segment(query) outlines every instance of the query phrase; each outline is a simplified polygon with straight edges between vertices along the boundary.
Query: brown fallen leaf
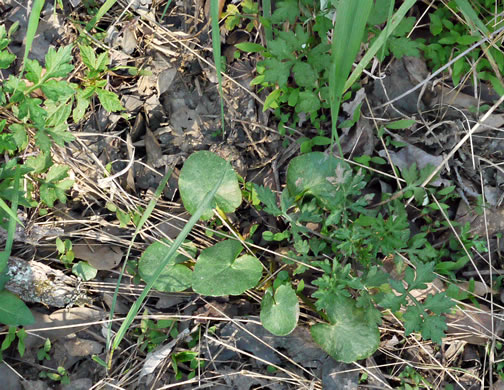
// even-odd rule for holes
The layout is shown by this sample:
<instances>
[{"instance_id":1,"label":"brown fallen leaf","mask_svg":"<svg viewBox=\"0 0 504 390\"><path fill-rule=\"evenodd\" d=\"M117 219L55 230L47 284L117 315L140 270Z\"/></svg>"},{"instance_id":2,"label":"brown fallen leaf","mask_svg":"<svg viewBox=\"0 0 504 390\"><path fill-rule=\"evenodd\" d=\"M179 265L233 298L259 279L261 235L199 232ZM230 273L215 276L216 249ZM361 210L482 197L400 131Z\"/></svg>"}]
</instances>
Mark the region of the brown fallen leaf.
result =
<instances>
[{"instance_id":1,"label":"brown fallen leaf","mask_svg":"<svg viewBox=\"0 0 504 390\"><path fill-rule=\"evenodd\" d=\"M120 262L123 256L123 251L119 246L100 242L92 240L84 240L73 244L73 248L72 248L76 258L87 261L91 265L98 270L110 270L116 267Z\"/></svg>"}]
</instances>

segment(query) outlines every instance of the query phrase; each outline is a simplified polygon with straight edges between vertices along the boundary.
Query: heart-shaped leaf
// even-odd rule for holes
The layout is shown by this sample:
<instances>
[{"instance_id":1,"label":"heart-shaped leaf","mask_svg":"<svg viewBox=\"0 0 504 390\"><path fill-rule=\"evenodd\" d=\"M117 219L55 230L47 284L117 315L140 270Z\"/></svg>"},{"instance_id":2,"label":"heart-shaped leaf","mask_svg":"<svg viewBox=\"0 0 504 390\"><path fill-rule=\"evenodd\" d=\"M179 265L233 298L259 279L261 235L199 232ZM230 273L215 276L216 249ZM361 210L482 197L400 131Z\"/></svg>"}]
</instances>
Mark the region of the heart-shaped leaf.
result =
<instances>
[{"instance_id":1,"label":"heart-shaped leaf","mask_svg":"<svg viewBox=\"0 0 504 390\"><path fill-rule=\"evenodd\" d=\"M342 362L349 363L366 358L373 354L379 346L380 336L379 330L375 321L376 313L369 314L369 310L377 310L367 308L365 309L357 307L356 302L350 298L342 296L338 296L334 298L335 302L327 309L327 314L331 323L323 323L317 324L311 327L311 333L314 340L318 344L331 356L335 359Z\"/></svg>"},{"instance_id":2,"label":"heart-shaped leaf","mask_svg":"<svg viewBox=\"0 0 504 390\"><path fill-rule=\"evenodd\" d=\"M194 291L202 295L213 296L238 295L255 286L261 278L262 272L262 266L259 260L253 256L249 255L245 255L238 257L243 250L242 246L238 241L232 240L226 240L202 251L197 261L193 274L192 286Z\"/></svg>"},{"instance_id":3,"label":"heart-shaped leaf","mask_svg":"<svg viewBox=\"0 0 504 390\"><path fill-rule=\"evenodd\" d=\"M337 175L343 175L347 172L349 168L347 164L330 155L320 152L310 152L294 158L289 164L287 172L287 185L289 193L296 198L305 194L314 196L325 204L329 203L335 191L334 182L343 179Z\"/></svg>"},{"instance_id":4,"label":"heart-shaped leaf","mask_svg":"<svg viewBox=\"0 0 504 390\"><path fill-rule=\"evenodd\" d=\"M213 153L208 151L200 151L192 154L185 162L180 174L178 183L181 196L184 206L192 215L201 203L206 194L212 190L225 171L225 176L215 196L211 206L204 210L201 219L206 220L210 219L213 215L212 210L216 205L225 213L233 212L241 203L242 199L241 192L238 183L237 176L230 164L225 160Z\"/></svg>"},{"instance_id":5,"label":"heart-shaped leaf","mask_svg":"<svg viewBox=\"0 0 504 390\"><path fill-rule=\"evenodd\" d=\"M299 302L296 293L290 285L282 284L276 290L274 296L268 291L264 296L261 305L260 319L264 327L270 332L278 336L285 336L292 332L296 327L299 316Z\"/></svg>"},{"instance_id":6,"label":"heart-shaped leaf","mask_svg":"<svg viewBox=\"0 0 504 390\"><path fill-rule=\"evenodd\" d=\"M188 267L180 263L187 261L187 257L181 254L177 254L171 258L170 262L165 266L159 277L153 286L156 290L167 292L179 292L191 287L192 272ZM155 271L159 266L163 258L170 249L170 245L162 242L154 242L145 250L140 259L138 267L140 276L145 282L149 282Z\"/></svg>"}]
</instances>

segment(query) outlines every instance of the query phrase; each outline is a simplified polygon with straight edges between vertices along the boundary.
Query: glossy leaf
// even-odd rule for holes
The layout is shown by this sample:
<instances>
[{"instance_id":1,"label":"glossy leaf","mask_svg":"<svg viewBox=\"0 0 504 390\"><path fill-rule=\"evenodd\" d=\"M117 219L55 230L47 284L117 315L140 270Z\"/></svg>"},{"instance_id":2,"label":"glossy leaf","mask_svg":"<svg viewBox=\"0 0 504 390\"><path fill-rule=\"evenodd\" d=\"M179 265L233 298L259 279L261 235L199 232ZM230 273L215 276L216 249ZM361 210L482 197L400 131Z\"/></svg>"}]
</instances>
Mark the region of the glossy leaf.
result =
<instances>
[{"instance_id":1,"label":"glossy leaf","mask_svg":"<svg viewBox=\"0 0 504 390\"><path fill-rule=\"evenodd\" d=\"M191 286L192 271L186 266L181 263L189 259L180 253L175 256L171 257L167 263L163 268L159 276L153 285L156 290L167 292L178 292L183 291ZM170 249L170 245L162 242L154 242L143 253L139 261L138 268L140 277L147 282L151 280L156 270L160 265L162 260Z\"/></svg>"},{"instance_id":2,"label":"glossy leaf","mask_svg":"<svg viewBox=\"0 0 504 390\"><path fill-rule=\"evenodd\" d=\"M185 209L193 214L200 204L206 193L212 189L224 173L224 179L218 189L214 199L208 207L203 211L202 220L208 220L213 216L212 209L217 206L225 213L234 212L237 207L241 204L242 197L236 174L229 163L220 157L213 153L208 151L201 151L192 154L186 161L181 171L179 181L179 189Z\"/></svg>"},{"instance_id":3,"label":"glossy leaf","mask_svg":"<svg viewBox=\"0 0 504 390\"><path fill-rule=\"evenodd\" d=\"M202 295L213 296L238 295L255 286L261 278L262 272L262 266L259 260L253 256L246 254L242 256L238 257L243 249L242 245L237 241L233 240L226 240L202 251L198 259L194 269L192 285L194 291Z\"/></svg>"},{"instance_id":4,"label":"glossy leaf","mask_svg":"<svg viewBox=\"0 0 504 390\"><path fill-rule=\"evenodd\" d=\"M35 322L34 318L31 312L24 302L18 297L5 289L0 292L0 323L13 326L22 326L32 324Z\"/></svg>"},{"instance_id":5,"label":"glossy leaf","mask_svg":"<svg viewBox=\"0 0 504 390\"><path fill-rule=\"evenodd\" d=\"M278 336L285 336L292 332L296 327L299 316L299 302L296 293L290 285L282 284L275 290L274 297L270 291L266 292L261 303L261 307L260 318L263 325L268 331Z\"/></svg>"}]
</instances>

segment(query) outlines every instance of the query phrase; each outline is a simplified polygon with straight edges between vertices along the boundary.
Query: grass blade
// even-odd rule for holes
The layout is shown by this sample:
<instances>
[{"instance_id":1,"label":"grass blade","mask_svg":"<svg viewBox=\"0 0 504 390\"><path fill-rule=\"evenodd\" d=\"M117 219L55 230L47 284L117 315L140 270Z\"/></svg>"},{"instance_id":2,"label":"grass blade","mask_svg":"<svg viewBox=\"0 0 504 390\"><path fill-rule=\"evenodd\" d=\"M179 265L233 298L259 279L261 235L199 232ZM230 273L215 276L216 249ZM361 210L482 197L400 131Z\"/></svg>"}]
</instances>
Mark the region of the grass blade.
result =
<instances>
[{"instance_id":1,"label":"grass blade","mask_svg":"<svg viewBox=\"0 0 504 390\"><path fill-rule=\"evenodd\" d=\"M13 196L11 200L11 212L9 215L15 214L16 218L10 217L7 230L7 238L4 250L0 252L0 290L3 289L3 285L4 281L2 277L5 274L9 257L10 256L13 244L17 221L19 221L16 215L18 206L19 199L18 196L20 176L19 166L16 166L16 171L14 177L14 181Z\"/></svg>"},{"instance_id":2,"label":"grass blade","mask_svg":"<svg viewBox=\"0 0 504 390\"><path fill-rule=\"evenodd\" d=\"M118 347L139 311L144 300L145 299L164 268L177 251L191 230L198 221L205 210L213 199L218 189L221 185L225 175L222 175L220 179L212 190L207 194L199 207L179 234L162 260L159 266L153 276L147 284L142 292L129 311L125 319L115 337L112 346L112 352ZM109 366L112 360L112 354L111 355L109 361Z\"/></svg>"},{"instance_id":3,"label":"grass blade","mask_svg":"<svg viewBox=\"0 0 504 390\"><path fill-rule=\"evenodd\" d=\"M212 40L213 56L217 74L219 95L220 97L221 121L221 125L222 135L224 137L225 130L224 125L224 106L222 86L222 77L221 73L222 69L221 58L221 46L220 37L219 18L220 8L219 4L219 0L211 0L211 16L212 36Z\"/></svg>"},{"instance_id":4,"label":"grass blade","mask_svg":"<svg viewBox=\"0 0 504 390\"><path fill-rule=\"evenodd\" d=\"M363 71L383 45L384 45L388 38L404 18L406 14L413 6L417 0L405 0L403 3L389 21L386 26L371 47L367 51L346 82L343 93L351 87L355 81L359 78Z\"/></svg>"},{"instance_id":5,"label":"grass blade","mask_svg":"<svg viewBox=\"0 0 504 390\"><path fill-rule=\"evenodd\" d=\"M332 43L332 48L329 81L332 124L332 144L336 140L342 158L343 155L336 128L341 100L344 90L345 82L351 70L353 62L359 50L364 32L365 26L373 5L373 0L340 0L337 9L337 14Z\"/></svg>"},{"instance_id":6,"label":"grass blade","mask_svg":"<svg viewBox=\"0 0 504 390\"><path fill-rule=\"evenodd\" d=\"M171 177L173 170L166 173L157 188L152 199L151 199L136 228L127 251L125 259L120 273L118 279L114 293L110 309L109 318L110 320L108 328L106 345L107 347L107 351L110 350L111 335L112 327L112 321L115 310L116 303L122 277L125 271L131 250L136 237L143 227L145 223L150 216L162 192L166 186L170 177Z\"/></svg>"},{"instance_id":7,"label":"grass blade","mask_svg":"<svg viewBox=\"0 0 504 390\"><path fill-rule=\"evenodd\" d=\"M34 0L30 13L27 29L26 36L26 41L22 67L21 74L23 70L34 40L38 26L41 12L44 6L45 0Z\"/></svg>"},{"instance_id":8,"label":"grass blade","mask_svg":"<svg viewBox=\"0 0 504 390\"><path fill-rule=\"evenodd\" d=\"M109 10L117 1L118 0L107 0L99 9L95 16L91 19L92 20L86 24L85 30L89 32L99 21Z\"/></svg>"}]
</instances>

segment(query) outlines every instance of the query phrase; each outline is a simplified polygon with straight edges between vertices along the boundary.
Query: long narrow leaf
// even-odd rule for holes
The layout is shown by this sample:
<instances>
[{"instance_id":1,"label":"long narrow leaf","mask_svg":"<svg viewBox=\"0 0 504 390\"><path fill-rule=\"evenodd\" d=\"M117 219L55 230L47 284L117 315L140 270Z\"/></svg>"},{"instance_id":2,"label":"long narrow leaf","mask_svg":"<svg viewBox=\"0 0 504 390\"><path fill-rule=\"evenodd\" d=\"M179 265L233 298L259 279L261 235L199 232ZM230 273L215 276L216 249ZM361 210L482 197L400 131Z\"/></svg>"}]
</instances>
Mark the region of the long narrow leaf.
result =
<instances>
[{"instance_id":1,"label":"long narrow leaf","mask_svg":"<svg viewBox=\"0 0 504 390\"><path fill-rule=\"evenodd\" d=\"M390 36L404 18L406 14L413 6L417 0L405 0L404 2L388 22L386 27L380 34L373 44L367 51L346 82L343 93L351 87L355 81L359 78L363 71Z\"/></svg>"},{"instance_id":2,"label":"long narrow leaf","mask_svg":"<svg viewBox=\"0 0 504 390\"><path fill-rule=\"evenodd\" d=\"M116 350L140 309L142 304L163 270L174 255L194 226L198 221L203 213L208 207L222 183L225 175L223 174L212 190L206 195L201 204L179 234L162 260L160 264L140 295L131 308L115 337L112 346L112 350Z\"/></svg>"},{"instance_id":3,"label":"long narrow leaf","mask_svg":"<svg viewBox=\"0 0 504 390\"><path fill-rule=\"evenodd\" d=\"M10 217L7 230L7 238L4 251L0 252L0 275L5 273L9 257L10 256L13 244L17 220L19 219ZM18 195L20 175L19 167L17 167L14 176L14 187L13 196L11 200L11 211L10 215L12 214L16 215L19 201ZM0 285L0 289L4 288Z\"/></svg>"},{"instance_id":4,"label":"long narrow leaf","mask_svg":"<svg viewBox=\"0 0 504 390\"><path fill-rule=\"evenodd\" d=\"M24 54L23 59L22 69L24 69L25 64L32 46L38 27L41 12L44 6L45 0L34 0L31 10L28 23L26 35L26 41Z\"/></svg>"},{"instance_id":5,"label":"long narrow leaf","mask_svg":"<svg viewBox=\"0 0 504 390\"><path fill-rule=\"evenodd\" d=\"M85 29L89 32L99 21L110 9L117 1L118 0L107 0L100 8L97 13L86 26Z\"/></svg>"},{"instance_id":6,"label":"long narrow leaf","mask_svg":"<svg viewBox=\"0 0 504 390\"><path fill-rule=\"evenodd\" d=\"M222 77L221 73L222 69L221 58L221 46L220 37L219 18L220 8L219 4L219 0L211 0L211 16L212 36L212 40L213 56L217 74L219 95L220 99L221 120L221 124L222 136L224 137L225 130L224 125L224 106L222 86Z\"/></svg>"},{"instance_id":7,"label":"long narrow leaf","mask_svg":"<svg viewBox=\"0 0 504 390\"><path fill-rule=\"evenodd\" d=\"M134 242L138 234L142 230L143 226L150 216L160 196L173 172L173 170L168 171L161 181L156 190L153 197L150 201L137 226L134 233L127 251L125 259L120 273L117 281L110 309L109 318L110 320L107 335L107 340L106 342L107 352L110 348L111 337L112 329L112 320L114 315L117 298L119 291L121 280L126 268L130 253Z\"/></svg>"},{"instance_id":8,"label":"long narrow leaf","mask_svg":"<svg viewBox=\"0 0 504 390\"><path fill-rule=\"evenodd\" d=\"M330 99L332 123L332 141L336 139L340 154L343 155L336 129L337 120L345 83L350 72L354 60L359 51L364 32L365 26L373 5L373 0L340 0L337 9L337 13L332 42L331 62L329 79L330 93Z\"/></svg>"}]
</instances>

